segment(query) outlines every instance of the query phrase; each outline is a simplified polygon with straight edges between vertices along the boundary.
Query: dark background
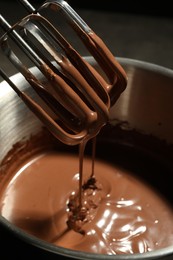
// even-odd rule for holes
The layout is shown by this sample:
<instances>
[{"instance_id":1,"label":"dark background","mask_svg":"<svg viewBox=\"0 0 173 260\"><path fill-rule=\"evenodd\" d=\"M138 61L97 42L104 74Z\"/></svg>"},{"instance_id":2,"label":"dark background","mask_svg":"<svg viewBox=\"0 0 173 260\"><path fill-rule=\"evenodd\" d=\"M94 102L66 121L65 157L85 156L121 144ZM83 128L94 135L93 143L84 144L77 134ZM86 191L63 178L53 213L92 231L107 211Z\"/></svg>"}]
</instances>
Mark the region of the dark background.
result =
<instances>
[{"instance_id":1,"label":"dark background","mask_svg":"<svg viewBox=\"0 0 173 260\"><path fill-rule=\"evenodd\" d=\"M160 16L173 17L173 12L172 5L171 1L165 0L167 1L145 1L141 0L135 1L123 1L109 0L105 1L95 0L67 0L67 1L72 7L77 8L82 8L96 10L100 11L101 10L108 11L112 11L122 13L140 14L151 15ZM45 1L41 0L30 0L30 3L34 4L35 3L41 4ZM6 2L12 2L16 0L14 0L6 0Z\"/></svg>"},{"instance_id":2,"label":"dark background","mask_svg":"<svg viewBox=\"0 0 173 260\"><path fill-rule=\"evenodd\" d=\"M118 0L120 1L112 0L103 1L97 0L89 0L85 1L73 0L66 1L75 7L85 8L89 8L95 10L105 10L117 12L121 13L142 14L160 16L173 16L173 9L170 7L172 6L171 1L157 1L156 0L154 5L152 1L139 1L141 0L136 1L132 1L128 0L129 1L124 1ZM41 1L37 1L41 3L43 2Z\"/></svg>"}]
</instances>

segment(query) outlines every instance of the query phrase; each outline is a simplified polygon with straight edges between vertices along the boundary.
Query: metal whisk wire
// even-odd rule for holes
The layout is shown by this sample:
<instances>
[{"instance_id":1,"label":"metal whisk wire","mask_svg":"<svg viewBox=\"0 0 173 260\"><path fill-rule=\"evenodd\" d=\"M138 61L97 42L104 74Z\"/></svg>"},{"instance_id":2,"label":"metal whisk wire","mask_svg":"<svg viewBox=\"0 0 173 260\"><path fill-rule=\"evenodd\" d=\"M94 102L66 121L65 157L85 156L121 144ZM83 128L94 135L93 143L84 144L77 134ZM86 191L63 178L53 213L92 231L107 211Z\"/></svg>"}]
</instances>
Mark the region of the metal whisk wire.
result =
<instances>
[{"instance_id":1,"label":"metal whisk wire","mask_svg":"<svg viewBox=\"0 0 173 260\"><path fill-rule=\"evenodd\" d=\"M2 50L11 62L25 78L45 103L54 112L54 118L48 112L45 107L40 105L25 93L21 92L17 86L8 78L5 72L1 68L0 74L16 92L25 103L59 140L67 144L74 145L79 143L85 138L89 138L97 134L100 129L108 120L110 106L114 103L125 88L127 81L125 72L101 40L93 32L71 7L64 1L45 1L37 11L32 7L28 1L19 0L32 14L25 17L19 22L12 26L0 15L0 21L1 27L5 30L5 34L0 38L0 45ZM104 71L110 81L110 84L84 59L79 54L59 32L48 20L38 12L45 8L50 8L54 11L61 10L79 37L90 51ZM22 62L20 58L15 53L9 43L10 37L21 49L26 56L30 58L46 79L47 83L38 79ZM58 46L62 49L64 53L59 52Z\"/></svg>"}]
</instances>

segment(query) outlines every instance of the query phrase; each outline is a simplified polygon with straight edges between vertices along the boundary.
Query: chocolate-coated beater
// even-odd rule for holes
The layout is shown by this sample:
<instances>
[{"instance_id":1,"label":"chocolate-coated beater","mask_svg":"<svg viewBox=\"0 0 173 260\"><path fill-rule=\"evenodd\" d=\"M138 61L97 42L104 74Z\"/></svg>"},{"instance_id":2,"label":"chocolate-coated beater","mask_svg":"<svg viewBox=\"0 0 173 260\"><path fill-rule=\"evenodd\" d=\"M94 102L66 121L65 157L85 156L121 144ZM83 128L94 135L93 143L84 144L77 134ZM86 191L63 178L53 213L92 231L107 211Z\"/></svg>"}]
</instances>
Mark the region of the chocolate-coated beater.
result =
<instances>
[{"instance_id":1,"label":"chocolate-coated beater","mask_svg":"<svg viewBox=\"0 0 173 260\"><path fill-rule=\"evenodd\" d=\"M101 128L108 120L110 107L114 104L126 87L127 82L126 73L103 42L88 26L66 1L59 0L53 1L46 1L36 10L28 1L20 0L20 1L30 13L22 19L12 26L0 15L0 22L1 26L5 32L0 41L1 49L11 62L24 77L37 94L40 99L36 100L27 93L23 92L1 68L0 74L8 83L25 103L33 112L46 126L55 137L66 144L73 145L78 144L85 139L89 139L97 134ZM56 19L58 13L64 17L66 22L79 38L97 62L104 74L95 69L87 60L78 53L57 28L45 15L48 10L52 12L52 16ZM32 69L27 67L22 60L23 55L30 59L38 70L41 77L34 73ZM20 57L15 51L13 43L17 45L22 53Z\"/></svg>"}]
</instances>

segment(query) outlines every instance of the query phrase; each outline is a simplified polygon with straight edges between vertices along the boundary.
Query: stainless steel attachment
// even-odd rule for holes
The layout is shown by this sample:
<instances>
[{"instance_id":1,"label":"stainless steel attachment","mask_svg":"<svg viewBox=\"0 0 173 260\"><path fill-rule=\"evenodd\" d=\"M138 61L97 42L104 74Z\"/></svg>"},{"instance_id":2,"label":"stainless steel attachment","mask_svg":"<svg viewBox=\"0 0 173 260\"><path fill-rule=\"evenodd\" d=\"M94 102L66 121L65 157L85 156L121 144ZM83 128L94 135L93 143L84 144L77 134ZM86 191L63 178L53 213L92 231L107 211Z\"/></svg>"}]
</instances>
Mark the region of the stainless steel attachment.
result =
<instances>
[{"instance_id":1,"label":"stainless steel attachment","mask_svg":"<svg viewBox=\"0 0 173 260\"><path fill-rule=\"evenodd\" d=\"M9 60L23 76L32 88L38 95L38 99L34 99L28 94L20 90L20 86L16 86L12 80L2 68L0 74L8 83L18 95L33 112L47 127L53 135L66 144L73 145L79 144L84 139L88 139L96 135L109 118L109 109L114 104L126 87L127 82L126 73L103 42L91 29L71 7L66 1L59 0L53 1L45 1L37 10L27 1L19 0L30 13L15 24L11 26L5 18L0 15L0 22L1 26L5 32L0 41L0 47ZM49 20L46 16L41 14L42 11L47 12L45 11L52 10L55 19L58 12L64 17L66 22L73 30L92 55L104 73L105 76L89 64L66 39ZM30 59L39 71L41 76L34 75L32 69L27 67L21 59L25 55ZM20 57L16 52L13 43L20 49L21 53Z\"/></svg>"}]
</instances>

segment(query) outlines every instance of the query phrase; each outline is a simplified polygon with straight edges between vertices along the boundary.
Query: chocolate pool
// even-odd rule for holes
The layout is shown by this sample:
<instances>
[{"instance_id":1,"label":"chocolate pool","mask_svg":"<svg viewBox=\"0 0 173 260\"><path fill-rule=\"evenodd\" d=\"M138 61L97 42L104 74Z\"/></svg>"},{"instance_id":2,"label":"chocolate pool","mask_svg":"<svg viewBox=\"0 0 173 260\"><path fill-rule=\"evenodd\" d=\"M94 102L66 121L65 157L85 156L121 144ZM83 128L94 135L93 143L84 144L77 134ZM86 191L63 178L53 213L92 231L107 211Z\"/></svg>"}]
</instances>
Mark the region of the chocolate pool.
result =
<instances>
[{"instance_id":1,"label":"chocolate pool","mask_svg":"<svg viewBox=\"0 0 173 260\"><path fill-rule=\"evenodd\" d=\"M94 163L94 174L92 162L92 141L87 142L85 153L82 192L82 207L80 219L76 218L76 204L79 198L79 153L77 145L71 146L66 145L55 139L10 88L5 82L1 82L0 95L0 134L0 224L10 235L29 246L31 250L40 249L40 254L52 257L60 256L67 259L173 259L173 197L172 192L173 156L173 125L172 121L173 101L173 71L163 67L141 61L119 58L118 60L128 74L128 85L117 102L111 109L109 123L102 128L96 139L96 153ZM29 86L18 73L12 77L16 84L24 91L31 91ZM91 57L84 57L91 63L97 66Z\"/></svg>"}]
</instances>

